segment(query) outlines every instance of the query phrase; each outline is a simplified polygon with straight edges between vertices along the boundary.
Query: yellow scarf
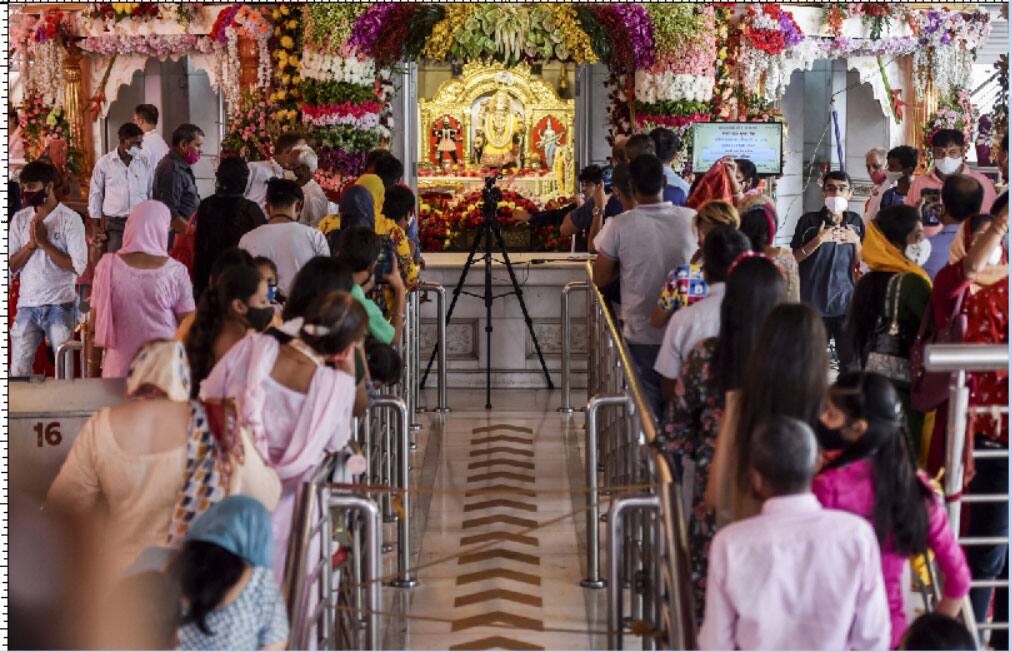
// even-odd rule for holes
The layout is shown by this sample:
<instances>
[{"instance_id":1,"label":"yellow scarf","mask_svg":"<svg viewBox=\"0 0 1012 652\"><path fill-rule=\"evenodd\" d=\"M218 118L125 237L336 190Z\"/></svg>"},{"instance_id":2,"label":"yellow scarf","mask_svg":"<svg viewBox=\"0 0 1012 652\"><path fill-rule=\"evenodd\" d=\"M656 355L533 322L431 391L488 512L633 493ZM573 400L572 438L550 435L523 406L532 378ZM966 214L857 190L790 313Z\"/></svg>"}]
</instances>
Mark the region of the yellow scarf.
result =
<instances>
[{"instance_id":1,"label":"yellow scarf","mask_svg":"<svg viewBox=\"0 0 1012 652\"><path fill-rule=\"evenodd\" d=\"M367 189L373 197L375 222L375 232L379 235L384 235L388 233L395 224L392 220L388 219L382 212L385 196L385 187L382 181L378 175L372 174L366 174L359 177L355 184L361 186Z\"/></svg>"},{"instance_id":2,"label":"yellow scarf","mask_svg":"<svg viewBox=\"0 0 1012 652\"><path fill-rule=\"evenodd\" d=\"M862 246L862 258L873 271L904 273L913 273L923 277L930 285L931 279L927 272L922 268L906 258L884 235L873 221L868 221L867 230Z\"/></svg>"}]
</instances>

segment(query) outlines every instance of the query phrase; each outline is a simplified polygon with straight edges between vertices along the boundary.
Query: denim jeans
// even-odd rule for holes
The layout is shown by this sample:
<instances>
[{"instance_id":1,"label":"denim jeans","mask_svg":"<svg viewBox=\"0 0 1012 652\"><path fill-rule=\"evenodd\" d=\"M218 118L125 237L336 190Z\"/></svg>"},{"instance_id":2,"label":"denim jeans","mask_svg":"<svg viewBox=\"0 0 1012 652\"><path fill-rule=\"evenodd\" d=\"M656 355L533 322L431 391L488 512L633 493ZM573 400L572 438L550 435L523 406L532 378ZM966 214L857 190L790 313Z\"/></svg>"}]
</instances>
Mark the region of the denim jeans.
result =
<instances>
[{"instance_id":1,"label":"denim jeans","mask_svg":"<svg viewBox=\"0 0 1012 652\"><path fill-rule=\"evenodd\" d=\"M1004 502L991 503L971 503L968 508L968 528L966 537L1007 537L1009 533L1009 519L1008 504ZM969 546L965 548L968 565L974 580L1008 579L1008 544L995 546ZM966 494L996 494L1007 495L1009 490L1009 461L1007 457L976 460L976 473L966 490ZM970 597L977 622L983 622L986 618L994 590L989 588L979 588L971 590ZM1008 589L997 589L994 607L996 621L1003 622L1008 616ZM991 639L991 646L995 649L1008 649L1008 631L994 630ZM978 436L975 449L994 449L1000 446Z\"/></svg>"},{"instance_id":2,"label":"denim jeans","mask_svg":"<svg viewBox=\"0 0 1012 652\"><path fill-rule=\"evenodd\" d=\"M653 411L655 419L663 418L663 404L660 385L660 375L653 369L661 345L646 345L629 343L628 347L639 376L640 382L648 405Z\"/></svg>"},{"instance_id":3,"label":"denim jeans","mask_svg":"<svg viewBox=\"0 0 1012 652\"><path fill-rule=\"evenodd\" d=\"M10 377L23 377L31 375L35 356L43 336L47 338L54 352L62 344L72 338L77 319L77 312L75 302L65 304L18 308L14 323L11 330L11 358Z\"/></svg>"}]
</instances>

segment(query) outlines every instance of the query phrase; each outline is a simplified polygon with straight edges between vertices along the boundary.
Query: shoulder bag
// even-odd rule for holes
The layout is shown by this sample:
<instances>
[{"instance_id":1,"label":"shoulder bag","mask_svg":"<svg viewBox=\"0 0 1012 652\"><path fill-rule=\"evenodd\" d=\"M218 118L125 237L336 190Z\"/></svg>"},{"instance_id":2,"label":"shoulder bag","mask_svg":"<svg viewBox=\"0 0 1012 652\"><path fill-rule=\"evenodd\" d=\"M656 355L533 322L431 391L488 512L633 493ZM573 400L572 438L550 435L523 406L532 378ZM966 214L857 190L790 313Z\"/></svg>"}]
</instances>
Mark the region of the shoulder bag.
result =
<instances>
[{"instance_id":1,"label":"shoulder bag","mask_svg":"<svg viewBox=\"0 0 1012 652\"><path fill-rule=\"evenodd\" d=\"M900 389L909 389L911 384L909 350L905 348L899 322L900 302L902 279L905 275L897 273L888 282L883 314L879 318L874 333L872 345L865 366L865 371L878 373L890 379Z\"/></svg>"},{"instance_id":2,"label":"shoulder bag","mask_svg":"<svg viewBox=\"0 0 1012 652\"><path fill-rule=\"evenodd\" d=\"M926 347L932 344L953 343L963 343L967 325L967 317L963 309L966 298L969 294L969 287L956 300L952 313L942 328L936 331L933 327L934 311L929 307L924 316L916 340L910 351L911 395L911 404L914 409L925 412L936 408L947 401L949 396L949 373L931 373L926 371L924 364L926 353Z\"/></svg>"}]
</instances>

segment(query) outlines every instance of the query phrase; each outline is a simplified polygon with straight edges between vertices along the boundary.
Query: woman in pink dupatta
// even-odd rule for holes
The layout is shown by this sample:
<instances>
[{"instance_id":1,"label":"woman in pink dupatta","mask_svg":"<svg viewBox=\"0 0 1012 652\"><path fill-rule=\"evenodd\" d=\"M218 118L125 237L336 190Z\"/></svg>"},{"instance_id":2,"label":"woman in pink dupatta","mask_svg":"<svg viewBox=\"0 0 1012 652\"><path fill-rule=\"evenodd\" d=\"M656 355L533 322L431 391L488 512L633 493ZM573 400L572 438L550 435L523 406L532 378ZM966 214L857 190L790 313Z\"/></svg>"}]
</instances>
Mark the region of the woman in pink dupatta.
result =
<instances>
[{"instance_id":1,"label":"woman in pink dupatta","mask_svg":"<svg viewBox=\"0 0 1012 652\"><path fill-rule=\"evenodd\" d=\"M274 572L280 583L283 579L297 489L313 474L328 452L336 452L346 445L351 435L352 413L355 397L355 382L352 352L365 333L368 318L359 303L347 292L332 292L315 301L307 311L303 324L296 320L287 325L298 335L291 340L276 331L250 334L233 347L216 365L201 386L201 399L236 398L241 420L251 428L255 444L268 463L276 470L282 483L281 498L271 517L276 540ZM337 362L341 369L330 368L326 362Z\"/></svg>"},{"instance_id":2,"label":"woman in pink dupatta","mask_svg":"<svg viewBox=\"0 0 1012 652\"><path fill-rule=\"evenodd\" d=\"M94 313L95 345L106 350L102 366L102 378L126 377L132 359L141 346L149 341L172 339L179 323L195 310L192 285L186 267L167 256L170 215L168 208L161 202L150 200L135 206L127 221L121 250L103 256L95 268L91 301ZM90 362L95 373L100 358L96 352Z\"/></svg>"}]
</instances>

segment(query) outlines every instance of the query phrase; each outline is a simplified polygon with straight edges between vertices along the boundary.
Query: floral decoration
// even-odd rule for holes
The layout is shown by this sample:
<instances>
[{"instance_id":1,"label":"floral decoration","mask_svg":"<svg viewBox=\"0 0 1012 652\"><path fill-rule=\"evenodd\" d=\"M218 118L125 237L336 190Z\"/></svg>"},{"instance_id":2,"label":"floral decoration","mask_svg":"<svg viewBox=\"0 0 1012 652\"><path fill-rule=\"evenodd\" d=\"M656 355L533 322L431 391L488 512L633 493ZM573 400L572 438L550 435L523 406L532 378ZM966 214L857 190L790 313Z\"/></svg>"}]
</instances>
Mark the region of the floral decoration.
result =
<instances>
[{"instance_id":1,"label":"floral decoration","mask_svg":"<svg viewBox=\"0 0 1012 652\"><path fill-rule=\"evenodd\" d=\"M63 66L66 54L65 43L73 31L72 16L61 11L49 11L38 20L25 24L30 26L25 56L19 57L20 70L24 80L26 93L40 96L49 105L53 105L62 99L64 88Z\"/></svg>"},{"instance_id":2,"label":"floral decoration","mask_svg":"<svg viewBox=\"0 0 1012 652\"><path fill-rule=\"evenodd\" d=\"M639 69L649 68L654 64L655 48L653 29L649 15L643 5L631 3L629 4L610 4L593 6L594 16L611 39L609 67L620 72L629 72Z\"/></svg>"},{"instance_id":3,"label":"floral decoration","mask_svg":"<svg viewBox=\"0 0 1012 652\"><path fill-rule=\"evenodd\" d=\"M374 100L360 104L349 102L333 105L302 105L302 111L303 115L302 120L304 124L320 127L339 125L347 125L364 130L375 130L380 126L379 119L383 106L381 102Z\"/></svg>"},{"instance_id":4,"label":"floral decoration","mask_svg":"<svg viewBox=\"0 0 1012 652\"><path fill-rule=\"evenodd\" d=\"M440 251L466 248L477 227L483 220L482 210L483 204L482 191L476 190L467 193L454 200L452 193L424 191L420 194L419 210L420 240L425 251ZM512 236L520 236L527 242L530 238L531 225L513 225L517 210L534 212L540 209L537 204L509 188L502 188L503 197L498 206L497 218L503 228L507 241ZM568 244L568 240L563 241L556 227L544 227L535 230L541 249L552 250ZM566 205L567 199L558 199L546 205L546 209Z\"/></svg>"},{"instance_id":5,"label":"floral decoration","mask_svg":"<svg viewBox=\"0 0 1012 652\"><path fill-rule=\"evenodd\" d=\"M258 78L257 87L261 90L266 90L270 86L272 74L269 42L273 35L273 27L267 17L269 11L265 8L236 4L223 9L216 18L211 30L211 38L218 44L216 51L217 76L223 89L225 99L230 111L239 110L240 91L239 84L239 67L238 38L241 36L253 39L257 43L258 53Z\"/></svg>"},{"instance_id":6,"label":"floral decoration","mask_svg":"<svg viewBox=\"0 0 1012 652\"><path fill-rule=\"evenodd\" d=\"M372 86L376 76L376 65L373 60L366 58L335 56L327 53L307 49L303 54L301 69L301 78L307 80L311 79L322 82L341 82L349 84L365 86Z\"/></svg>"},{"instance_id":7,"label":"floral decoration","mask_svg":"<svg viewBox=\"0 0 1012 652\"><path fill-rule=\"evenodd\" d=\"M789 49L799 45L805 38L790 12L783 10L778 3L763 4L759 12L751 5L741 28L742 36L737 62L739 83L746 89L756 89L758 95L767 101L772 101L780 97L788 82L790 73L783 65Z\"/></svg>"},{"instance_id":8,"label":"floral decoration","mask_svg":"<svg viewBox=\"0 0 1012 652\"><path fill-rule=\"evenodd\" d=\"M986 11L980 10L970 13L952 11L946 8L936 9L932 8L921 12L909 12L907 20L918 39L918 46L914 51L915 86L919 100L923 98L923 90L930 80L942 96L954 96L965 84L965 80L971 78L974 50L987 39L990 33L989 15Z\"/></svg>"},{"instance_id":9,"label":"floral decoration","mask_svg":"<svg viewBox=\"0 0 1012 652\"><path fill-rule=\"evenodd\" d=\"M366 9L368 3L308 3L304 9L304 37L307 50L311 49L320 53L350 57L354 55L350 47L346 48L346 43L357 20Z\"/></svg>"},{"instance_id":10,"label":"floral decoration","mask_svg":"<svg viewBox=\"0 0 1012 652\"><path fill-rule=\"evenodd\" d=\"M969 144L974 142L973 132L979 118L978 112L971 100L969 91L964 89L941 103L936 111L928 120L924 128L924 155L926 160L931 160L932 154L930 144L935 133L943 129L955 129L960 131L964 134L965 142Z\"/></svg>"},{"instance_id":11,"label":"floral decoration","mask_svg":"<svg viewBox=\"0 0 1012 652\"><path fill-rule=\"evenodd\" d=\"M273 155L273 145L276 135L286 130L286 125L279 124L274 118L274 105L253 91L245 91L241 97L240 104L243 108L232 113L227 126L227 131L221 145L222 151L230 155L239 155L248 161L269 160Z\"/></svg>"},{"instance_id":12,"label":"floral decoration","mask_svg":"<svg viewBox=\"0 0 1012 652\"><path fill-rule=\"evenodd\" d=\"M282 4L274 9L271 14L274 25L273 49L271 55L274 62L273 91L271 98L274 103L274 120L294 122L298 115L298 108L301 98L300 84L302 39L302 12L290 9L287 5Z\"/></svg>"},{"instance_id":13,"label":"floral decoration","mask_svg":"<svg viewBox=\"0 0 1012 652\"><path fill-rule=\"evenodd\" d=\"M86 38L79 42L79 47L84 51L103 56L122 55L139 55L164 60L168 58L176 58L193 53L208 54L214 52L214 42L208 37L189 34L181 35L111 35Z\"/></svg>"},{"instance_id":14,"label":"floral decoration","mask_svg":"<svg viewBox=\"0 0 1012 652\"><path fill-rule=\"evenodd\" d=\"M1009 54L1004 52L994 64L998 75L997 80L998 90L991 116L992 122L992 159L997 161L997 150L1000 146L1001 137L1008 133L1009 122L1008 117L1009 95L1008 91L1009 85Z\"/></svg>"},{"instance_id":15,"label":"floral decoration","mask_svg":"<svg viewBox=\"0 0 1012 652\"><path fill-rule=\"evenodd\" d=\"M50 159L58 168L67 170L74 174L80 172L83 161L83 153L71 145L71 128L65 112L59 103L48 103L41 95L29 93L25 96L22 106L20 123L23 127L23 134L26 159L30 161L45 157Z\"/></svg>"}]
</instances>

